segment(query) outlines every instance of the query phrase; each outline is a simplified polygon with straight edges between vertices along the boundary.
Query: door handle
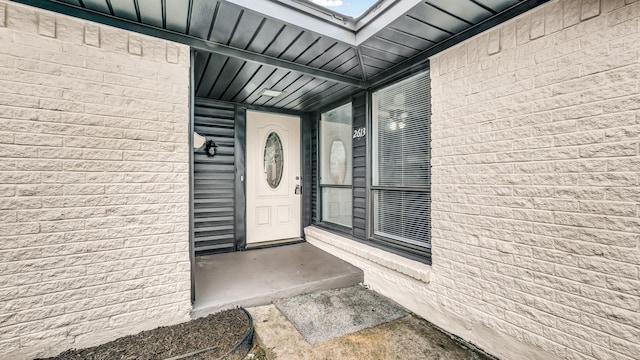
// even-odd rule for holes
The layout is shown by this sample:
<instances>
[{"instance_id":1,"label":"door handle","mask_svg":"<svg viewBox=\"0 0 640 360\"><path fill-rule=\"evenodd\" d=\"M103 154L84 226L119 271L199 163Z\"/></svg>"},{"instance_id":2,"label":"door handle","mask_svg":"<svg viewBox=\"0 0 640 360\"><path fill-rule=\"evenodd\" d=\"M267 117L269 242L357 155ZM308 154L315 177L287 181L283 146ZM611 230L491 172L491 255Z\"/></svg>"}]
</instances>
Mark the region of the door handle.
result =
<instances>
[{"instance_id":1,"label":"door handle","mask_svg":"<svg viewBox=\"0 0 640 360\"><path fill-rule=\"evenodd\" d=\"M301 187L298 183L298 185L296 185L294 192L296 195L300 195L301 193Z\"/></svg>"}]
</instances>

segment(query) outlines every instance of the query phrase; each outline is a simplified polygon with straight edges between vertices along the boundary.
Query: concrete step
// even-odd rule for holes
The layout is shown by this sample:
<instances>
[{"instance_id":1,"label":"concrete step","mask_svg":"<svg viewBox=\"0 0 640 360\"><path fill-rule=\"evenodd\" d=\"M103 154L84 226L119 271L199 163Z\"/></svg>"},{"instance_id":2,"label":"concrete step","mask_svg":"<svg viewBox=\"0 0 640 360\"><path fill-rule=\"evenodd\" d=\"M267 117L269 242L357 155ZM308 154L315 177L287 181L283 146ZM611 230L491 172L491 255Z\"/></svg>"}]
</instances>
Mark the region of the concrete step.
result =
<instances>
[{"instance_id":1,"label":"concrete step","mask_svg":"<svg viewBox=\"0 0 640 360\"><path fill-rule=\"evenodd\" d=\"M318 291L350 287L363 282L363 274L362 270L307 243L297 244L239 252L196 257L195 282L196 299L191 317L199 317L238 306L250 307L270 304L275 300Z\"/></svg>"}]
</instances>

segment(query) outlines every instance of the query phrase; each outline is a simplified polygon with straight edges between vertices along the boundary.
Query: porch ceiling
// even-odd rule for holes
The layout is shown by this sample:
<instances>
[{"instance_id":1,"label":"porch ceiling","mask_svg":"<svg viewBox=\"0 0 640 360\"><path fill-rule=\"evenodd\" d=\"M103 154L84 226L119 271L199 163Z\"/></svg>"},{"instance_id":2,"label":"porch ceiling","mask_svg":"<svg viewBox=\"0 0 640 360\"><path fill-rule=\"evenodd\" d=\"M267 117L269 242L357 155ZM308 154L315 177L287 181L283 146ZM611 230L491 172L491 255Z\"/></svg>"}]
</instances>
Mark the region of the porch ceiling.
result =
<instances>
[{"instance_id":1,"label":"porch ceiling","mask_svg":"<svg viewBox=\"0 0 640 360\"><path fill-rule=\"evenodd\" d=\"M547 1L543 0L394 0L380 1L362 17L355 20L321 8L304 0L58 0L14 0L69 15L187 44L198 51L195 61L195 82L196 96L297 111L313 111L365 88L376 86L397 76L420 67L433 54ZM261 95L262 89L284 90L284 94L272 99Z\"/></svg>"}]
</instances>

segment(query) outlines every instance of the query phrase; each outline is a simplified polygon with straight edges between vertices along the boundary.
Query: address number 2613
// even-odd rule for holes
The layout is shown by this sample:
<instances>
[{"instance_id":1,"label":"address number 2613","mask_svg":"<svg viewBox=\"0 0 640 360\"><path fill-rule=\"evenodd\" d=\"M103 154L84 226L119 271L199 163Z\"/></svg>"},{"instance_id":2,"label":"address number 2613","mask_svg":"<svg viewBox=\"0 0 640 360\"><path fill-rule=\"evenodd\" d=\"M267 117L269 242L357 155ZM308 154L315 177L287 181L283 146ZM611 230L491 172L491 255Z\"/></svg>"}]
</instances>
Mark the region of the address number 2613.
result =
<instances>
[{"instance_id":1,"label":"address number 2613","mask_svg":"<svg viewBox=\"0 0 640 360\"><path fill-rule=\"evenodd\" d=\"M361 128L355 129L353 133L353 139L359 139L365 136L366 134L366 128L362 127Z\"/></svg>"}]
</instances>

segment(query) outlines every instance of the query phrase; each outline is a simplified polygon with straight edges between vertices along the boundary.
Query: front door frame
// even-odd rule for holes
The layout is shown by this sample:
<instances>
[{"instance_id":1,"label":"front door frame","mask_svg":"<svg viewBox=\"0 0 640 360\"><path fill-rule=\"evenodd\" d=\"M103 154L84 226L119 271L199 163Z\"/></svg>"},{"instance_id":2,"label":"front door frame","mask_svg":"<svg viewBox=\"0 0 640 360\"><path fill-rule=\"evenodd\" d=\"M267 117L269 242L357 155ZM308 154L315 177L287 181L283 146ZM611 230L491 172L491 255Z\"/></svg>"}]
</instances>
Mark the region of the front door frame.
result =
<instances>
[{"instance_id":1,"label":"front door frame","mask_svg":"<svg viewBox=\"0 0 640 360\"><path fill-rule=\"evenodd\" d=\"M247 209L246 198L246 114L248 110L283 115L299 116L301 122L300 133L300 162L302 193L300 197L301 207L300 238L304 240L304 227L311 225L312 219L312 137L313 120L317 117L315 113L303 113L295 111L251 105L226 102L221 103L234 104L236 109L235 130L235 166L236 170L235 183L235 197L236 201L235 220L235 251L243 251L247 249L246 234L246 213Z\"/></svg>"},{"instance_id":2,"label":"front door frame","mask_svg":"<svg viewBox=\"0 0 640 360\"><path fill-rule=\"evenodd\" d=\"M298 149L297 148L299 159L298 169L299 183L302 187L304 177L303 170L303 149L302 122L302 116L298 115L286 114L279 112L248 109L255 114L265 114L278 116L293 117L297 118L299 122ZM304 203L302 193L298 197L299 214L298 223L301 229L304 221L303 210ZM245 195L245 222L249 217L248 211L251 211L248 206L249 197ZM248 164L248 146L246 143L246 134L245 136L245 164ZM248 118L247 112L245 109L245 135L248 131L248 126L247 122ZM292 239L290 236L282 239L277 239L270 241L265 241L266 244L283 240ZM261 242L254 242L250 244L252 248L261 246ZM245 191L250 179L245 175L244 181ZM248 234L250 224L245 224L245 234ZM302 238L302 231L300 231L297 237ZM259 181L256 179L251 179L251 181ZM247 239L245 239L245 244L248 244ZM259 173L254 175L259 177ZM292 172L290 176L295 175ZM292 238L295 240L300 240L298 239Z\"/></svg>"}]
</instances>

